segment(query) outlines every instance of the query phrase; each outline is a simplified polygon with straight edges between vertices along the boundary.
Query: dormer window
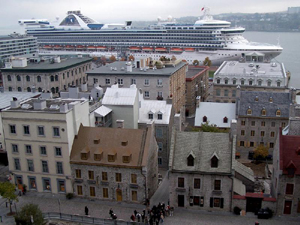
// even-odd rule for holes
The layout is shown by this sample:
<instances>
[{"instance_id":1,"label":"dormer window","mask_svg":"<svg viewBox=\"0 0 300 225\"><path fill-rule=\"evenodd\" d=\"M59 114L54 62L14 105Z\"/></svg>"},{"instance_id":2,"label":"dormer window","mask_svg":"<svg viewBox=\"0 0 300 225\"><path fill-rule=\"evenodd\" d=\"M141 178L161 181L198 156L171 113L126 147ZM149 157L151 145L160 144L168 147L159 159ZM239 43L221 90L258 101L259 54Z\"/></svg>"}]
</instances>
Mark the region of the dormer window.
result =
<instances>
[{"instance_id":1,"label":"dormer window","mask_svg":"<svg viewBox=\"0 0 300 225\"><path fill-rule=\"evenodd\" d=\"M215 156L213 156L211 160L211 167L213 168L217 168L218 166L218 161L219 161L217 157Z\"/></svg>"},{"instance_id":2,"label":"dormer window","mask_svg":"<svg viewBox=\"0 0 300 225\"><path fill-rule=\"evenodd\" d=\"M116 154L108 154L108 162L115 162L116 158Z\"/></svg>"},{"instance_id":3,"label":"dormer window","mask_svg":"<svg viewBox=\"0 0 300 225\"><path fill-rule=\"evenodd\" d=\"M89 148L84 148L81 152L81 160L87 160L89 156L89 151L90 153Z\"/></svg>"},{"instance_id":4,"label":"dormer window","mask_svg":"<svg viewBox=\"0 0 300 225\"><path fill-rule=\"evenodd\" d=\"M94 144L99 144L100 143L100 139L94 139Z\"/></svg>"},{"instance_id":5,"label":"dormer window","mask_svg":"<svg viewBox=\"0 0 300 225\"><path fill-rule=\"evenodd\" d=\"M207 117L205 115L203 118L203 122L206 123L207 121Z\"/></svg>"},{"instance_id":6,"label":"dormer window","mask_svg":"<svg viewBox=\"0 0 300 225\"><path fill-rule=\"evenodd\" d=\"M255 102L258 102L258 96L255 97Z\"/></svg>"},{"instance_id":7,"label":"dormer window","mask_svg":"<svg viewBox=\"0 0 300 225\"><path fill-rule=\"evenodd\" d=\"M228 118L226 117L223 118L223 123L228 123Z\"/></svg>"},{"instance_id":8,"label":"dormer window","mask_svg":"<svg viewBox=\"0 0 300 225\"><path fill-rule=\"evenodd\" d=\"M83 160L87 160L88 158L88 153L81 153L81 159Z\"/></svg>"},{"instance_id":9,"label":"dormer window","mask_svg":"<svg viewBox=\"0 0 300 225\"><path fill-rule=\"evenodd\" d=\"M103 154L104 153L94 153L94 160L97 161L101 161Z\"/></svg>"},{"instance_id":10,"label":"dormer window","mask_svg":"<svg viewBox=\"0 0 300 225\"><path fill-rule=\"evenodd\" d=\"M300 155L300 147L298 147L297 151L296 149L296 154L299 155Z\"/></svg>"},{"instance_id":11,"label":"dormer window","mask_svg":"<svg viewBox=\"0 0 300 225\"><path fill-rule=\"evenodd\" d=\"M123 163L129 163L131 160L131 155L123 155L122 159Z\"/></svg>"},{"instance_id":12,"label":"dormer window","mask_svg":"<svg viewBox=\"0 0 300 225\"><path fill-rule=\"evenodd\" d=\"M128 145L128 141L122 141L121 144L123 146L127 146Z\"/></svg>"},{"instance_id":13,"label":"dormer window","mask_svg":"<svg viewBox=\"0 0 300 225\"><path fill-rule=\"evenodd\" d=\"M151 111L148 115L148 119L151 120L153 120L153 113Z\"/></svg>"},{"instance_id":14,"label":"dormer window","mask_svg":"<svg viewBox=\"0 0 300 225\"><path fill-rule=\"evenodd\" d=\"M269 99L270 104L271 103L273 103L273 98L271 96Z\"/></svg>"},{"instance_id":15,"label":"dormer window","mask_svg":"<svg viewBox=\"0 0 300 225\"><path fill-rule=\"evenodd\" d=\"M288 173L288 177L294 177L295 173L296 167L293 162L292 159L286 167L287 173Z\"/></svg>"},{"instance_id":16,"label":"dormer window","mask_svg":"<svg viewBox=\"0 0 300 225\"><path fill-rule=\"evenodd\" d=\"M282 116L281 115L281 111L278 109L277 108L276 115L278 117Z\"/></svg>"},{"instance_id":17,"label":"dormer window","mask_svg":"<svg viewBox=\"0 0 300 225\"><path fill-rule=\"evenodd\" d=\"M220 79L218 77L217 82L217 84L220 84Z\"/></svg>"},{"instance_id":18,"label":"dormer window","mask_svg":"<svg viewBox=\"0 0 300 225\"><path fill-rule=\"evenodd\" d=\"M164 119L163 118L163 114L162 113L158 113L157 115L157 119L160 120Z\"/></svg>"},{"instance_id":19,"label":"dormer window","mask_svg":"<svg viewBox=\"0 0 300 225\"><path fill-rule=\"evenodd\" d=\"M247 115L252 115L252 111L250 107L249 107L247 111Z\"/></svg>"},{"instance_id":20,"label":"dormer window","mask_svg":"<svg viewBox=\"0 0 300 225\"><path fill-rule=\"evenodd\" d=\"M262 116L266 116L266 110L264 109L262 109L261 114Z\"/></svg>"},{"instance_id":21,"label":"dormer window","mask_svg":"<svg viewBox=\"0 0 300 225\"><path fill-rule=\"evenodd\" d=\"M194 157L191 155L189 155L187 159L187 166L194 166Z\"/></svg>"}]
</instances>

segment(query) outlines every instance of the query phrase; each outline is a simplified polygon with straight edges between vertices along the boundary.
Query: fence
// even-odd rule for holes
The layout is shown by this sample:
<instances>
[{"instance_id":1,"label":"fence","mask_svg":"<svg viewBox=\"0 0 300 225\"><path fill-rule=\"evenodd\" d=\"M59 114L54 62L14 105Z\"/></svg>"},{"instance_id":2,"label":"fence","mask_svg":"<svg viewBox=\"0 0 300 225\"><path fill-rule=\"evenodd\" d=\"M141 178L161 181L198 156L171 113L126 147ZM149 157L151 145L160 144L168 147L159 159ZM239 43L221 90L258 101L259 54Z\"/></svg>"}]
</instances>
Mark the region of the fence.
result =
<instances>
[{"instance_id":1,"label":"fence","mask_svg":"<svg viewBox=\"0 0 300 225\"><path fill-rule=\"evenodd\" d=\"M43 213L43 217L46 219L54 219L59 220L70 221L80 223L92 224L105 225L141 225L145 223L133 222L129 222L117 219L118 220L109 219L105 219L97 218L86 216L75 215L59 213L50 212L48 213Z\"/></svg>"}]
</instances>

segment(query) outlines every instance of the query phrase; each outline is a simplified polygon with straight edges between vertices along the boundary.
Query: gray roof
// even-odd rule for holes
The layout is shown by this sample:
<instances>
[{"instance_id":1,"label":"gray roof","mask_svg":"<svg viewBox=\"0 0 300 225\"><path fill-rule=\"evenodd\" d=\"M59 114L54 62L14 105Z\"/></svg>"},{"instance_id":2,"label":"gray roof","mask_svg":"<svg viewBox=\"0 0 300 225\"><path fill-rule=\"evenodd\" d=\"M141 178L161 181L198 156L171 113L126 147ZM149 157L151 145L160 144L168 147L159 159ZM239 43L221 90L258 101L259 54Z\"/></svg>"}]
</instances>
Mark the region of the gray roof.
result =
<instances>
[{"instance_id":1,"label":"gray roof","mask_svg":"<svg viewBox=\"0 0 300 225\"><path fill-rule=\"evenodd\" d=\"M38 92L33 93L31 92L0 92L0 110L4 109L11 106L11 102L13 99L13 97L17 98L20 102L22 102L28 99L39 96L42 93Z\"/></svg>"},{"instance_id":2,"label":"gray roof","mask_svg":"<svg viewBox=\"0 0 300 225\"><path fill-rule=\"evenodd\" d=\"M132 72L127 72L127 66L125 61L119 61L112 63L102 67L94 68L91 70L87 71L87 74L95 75L99 74L104 75L130 75L128 76L137 75L151 75L166 76L170 76L184 66L187 63L181 62L174 67L172 66L166 66L165 68L152 70L154 69L148 69L147 71L141 70L137 68L132 68ZM116 70L111 70L111 67L118 69Z\"/></svg>"},{"instance_id":3,"label":"gray roof","mask_svg":"<svg viewBox=\"0 0 300 225\"><path fill-rule=\"evenodd\" d=\"M249 91L241 91L241 95L239 103L238 112L238 116L248 116L247 111L250 107L252 111L252 117L261 117L262 109L266 109L266 117L272 117L276 118L276 111L279 109L281 113L281 117L288 118L289 116L289 108L291 103L290 94L288 93L265 92ZM272 102L270 102L270 98L272 98ZM258 99L258 101L256 101L256 96Z\"/></svg>"},{"instance_id":4,"label":"gray roof","mask_svg":"<svg viewBox=\"0 0 300 225\"><path fill-rule=\"evenodd\" d=\"M231 173L231 166L232 153L230 141L228 133L221 133L199 132L176 132L175 137L175 142L173 156L173 165L172 170L186 171L190 171L208 173ZM218 168L211 168L211 158L215 155L219 159ZM187 166L187 157L191 154L194 158L194 166Z\"/></svg>"},{"instance_id":5,"label":"gray roof","mask_svg":"<svg viewBox=\"0 0 300 225\"><path fill-rule=\"evenodd\" d=\"M188 68L188 71L186 73L186 78L192 78L198 74L205 70L205 68Z\"/></svg>"},{"instance_id":6,"label":"gray roof","mask_svg":"<svg viewBox=\"0 0 300 225\"><path fill-rule=\"evenodd\" d=\"M68 68L88 62L92 60L91 58L62 58L60 63L50 63L50 61L46 60L48 61L37 63L27 63L29 64L25 67L16 67L9 69L0 69L4 72L12 72L16 71L20 72L25 71L23 72L36 71L40 71L55 70L59 70L68 69Z\"/></svg>"}]
</instances>

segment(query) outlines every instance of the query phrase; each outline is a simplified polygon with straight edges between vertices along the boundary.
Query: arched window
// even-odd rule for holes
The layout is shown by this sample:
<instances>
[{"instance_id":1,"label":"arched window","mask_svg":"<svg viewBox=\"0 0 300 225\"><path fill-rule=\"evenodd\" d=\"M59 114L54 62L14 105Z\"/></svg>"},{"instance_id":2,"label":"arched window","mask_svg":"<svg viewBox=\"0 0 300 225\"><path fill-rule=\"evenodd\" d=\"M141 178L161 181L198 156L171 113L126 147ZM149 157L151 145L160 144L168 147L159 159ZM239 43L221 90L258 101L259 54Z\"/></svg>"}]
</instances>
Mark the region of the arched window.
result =
<instances>
[{"instance_id":1,"label":"arched window","mask_svg":"<svg viewBox=\"0 0 300 225\"><path fill-rule=\"evenodd\" d=\"M27 87L27 92L31 92L31 88L29 87Z\"/></svg>"},{"instance_id":2,"label":"arched window","mask_svg":"<svg viewBox=\"0 0 300 225\"><path fill-rule=\"evenodd\" d=\"M20 87L17 88L18 92L22 92L22 88Z\"/></svg>"},{"instance_id":3,"label":"arched window","mask_svg":"<svg viewBox=\"0 0 300 225\"><path fill-rule=\"evenodd\" d=\"M218 166L218 161L219 161L217 157L215 156L213 156L211 160L211 167L213 168L217 168Z\"/></svg>"},{"instance_id":4,"label":"arched window","mask_svg":"<svg viewBox=\"0 0 300 225\"><path fill-rule=\"evenodd\" d=\"M223 118L223 123L228 123L228 118L226 117Z\"/></svg>"},{"instance_id":5,"label":"arched window","mask_svg":"<svg viewBox=\"0 0 300 225\"><path fill-rule=\"evenodd\" d=\"M157 119L160 120L164 119L163 118L163 115L160 111L157 115Z\"/></svg>"},{"instance_id":6,"label":"arched window","mask_svg":"<svg viewBox=\"0 0 300 225\"><path fill-rule=\"evenodd\" d=\"M59 93L59 87L56 87L56 93Z\"/></svg>"},{"instance_id":7,"label":"arched window","mask_svg":"<svg viewBox=\"0 0 300 225\"><path fill-rule=\"evenodd\" d=\"M266 116L266 110L264 109L262 109L261 114L262 116Z\"/></svg>"},{"instance_id":8,"label":"arched window","mask_svg":"<svg viewBox=\"0 0 300 225\"><path fill-rule=\"evenodd\" d=\"M54 95L55 93L55 88L53 87L52 86L51 91Z\"/></svg>"},{"instance_id":9,"label":"arched window","mask_svg":"<svg viewBox=\"0 0 300 225\"><path fill-rule=\"evenodd\" d=\"M53 82L54 82L54 78L53 74L50 78L50 81Z\"/></svg>"},{"instance_id":10,"label":"arched window","mask_svg":"<svg viewBox=\"0 0 300 225\"><path fill-rule=\"evenodd\" d=\"M42 92L42 88L40 86L38 89L38 92Z\"/></svg>"},{"instance_id":11,"label":"arched window","mask_svg":"<svg viewBox=\"0 0 300 225\"><path fill-rule=\"evenodd\" d=\"M252 115L252 110L249 108L247 111L247 115Z\"/></svg>"},{"instance_id":12,"label":"arched window","mask_svg":"<svg viewBox=\"0 0 300 225\"><path fill-rule=\"evenodd\" d=\"M269 99L270 104L271 103L273 103L273 98L271 96Z\"/></svg>"},{"instance_id":13,"label":"arched window","mask_svg":"<svg viewBox=\"0 0 300 225\"><path fill-rule=\"evenodd\" d=\"M10 75L8 75L7 78L8 81L11 81L12 80Z\"/></svg>"},{"instance_id":14,"label":"arched window","mask_svg":"<svg viewBox=\"0 0 300 225\"><path fill-rule=\"evenodd\" d=\"M41 82L41 76L37 76L37 82Z\"/></svg>"},{"instance_id":15,"label":"arched window","mask_svg":"<svg viewBox=\"0 0 300 225\"><path fill-rule=\"evenodd\" d=\"M281 115L281 111L278 109L277 108L276 115L276 116L280 117Z\"/></svg>"},{"instance_id":16,"label":"arched window","mask_svg":"<svg viewBox=\"0 0 300 225\"><path fill-rule=\"evenodd\" d=\"M154 113L150 112L148 114L148 119L152 120L153 118L153 114Z\"/></svg>"},{"instance_id":17,"label":"arched window","mask_svg":"<svg viewBox=\"0 0 300 225\"><path fill-rule=\"evenodd\" d=\"M26 77L26 81L29 82L30 82L30 76L28 74Z\"/></svg>"},{"instance_id":18,"label":"arched window","mask_svg":"<svg viewBox=\"0 0 300 225\"><path fill-rule=\"evenodd\" d=\"M189 155L187 159L187 166L194 166L194 157L191 155Z\"/></svg>"},{"instance_id":19,"label":"arched window","mask_svg":"<svg viewBox=\"0 0 300 225\"><path fill-rule=\"evenodd\" d=\"M17 78L17 81L21 81L21 78L18 74L16 78Z\"/></svg>"},{"instance_id":20,"label":"arched window","mask_svg":"<svg viewBox=\"0 0 300 225\"><path fill-rule=\"evenodd\" d=\"M58 81L58 75L55 75L55 81Z\"/></svg>"},{"instance_id":21,"label":"arched window","mask_svg":"<svg viewBox=\"0 0 300 225\"><path fill-rule=\"evenodd\" d=\"M202 120L203 120L204 123L208 122L207 121L207 117L205 115Z\"/></svg>"},{"instance_id":22,"label":"arched window","mask_svg":"<svg viewBox=\"0 0 300 225\"><path fill-rule=\"evenodd\" d=\"M255 97L255 102L258 102L258 96Z\"/></svg>"},{"instance_id":23,"label":"arched window","mask_svg":"<svg viewBox=\"0 0 300 225\"><path fill-rule=\"evenodd\" d=\"M10 87L8 88L9 92L12 92L12 87Z\"/></svg>"}]
</instances>

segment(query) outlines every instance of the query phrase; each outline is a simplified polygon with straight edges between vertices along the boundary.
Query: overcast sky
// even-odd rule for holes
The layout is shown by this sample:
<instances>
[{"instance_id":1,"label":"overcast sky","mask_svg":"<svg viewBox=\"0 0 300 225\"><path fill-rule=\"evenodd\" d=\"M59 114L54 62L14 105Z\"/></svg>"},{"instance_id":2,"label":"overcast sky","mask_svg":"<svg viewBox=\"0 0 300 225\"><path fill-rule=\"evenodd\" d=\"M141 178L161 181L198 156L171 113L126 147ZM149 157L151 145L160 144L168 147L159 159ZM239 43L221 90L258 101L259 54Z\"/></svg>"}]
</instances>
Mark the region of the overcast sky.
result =
<instances>
[{"instance_id":1,"label":"overcast sky","mask_svg":"<svg viewBox=\"0 0 300 225\"><path fill-rule=\"evenodd\" d=\"M185 0L0 0L1 5L0 10L0 28L16 27L18 19L44 18L53 21L57 16L61 19L65 18L67 10L80 10L85 15L101 23L116 22L123 22L127 20L138 21L155 20L159 16L165 18L170 15L176 18L186 16L202 16L201 9L204 5L211 8L211 14L230 13L234 13L241 12L245 13L286 11L288 7L296 6L300 6L300 0L213 0L207 1Z\"/></svg>"}]
</instances>

